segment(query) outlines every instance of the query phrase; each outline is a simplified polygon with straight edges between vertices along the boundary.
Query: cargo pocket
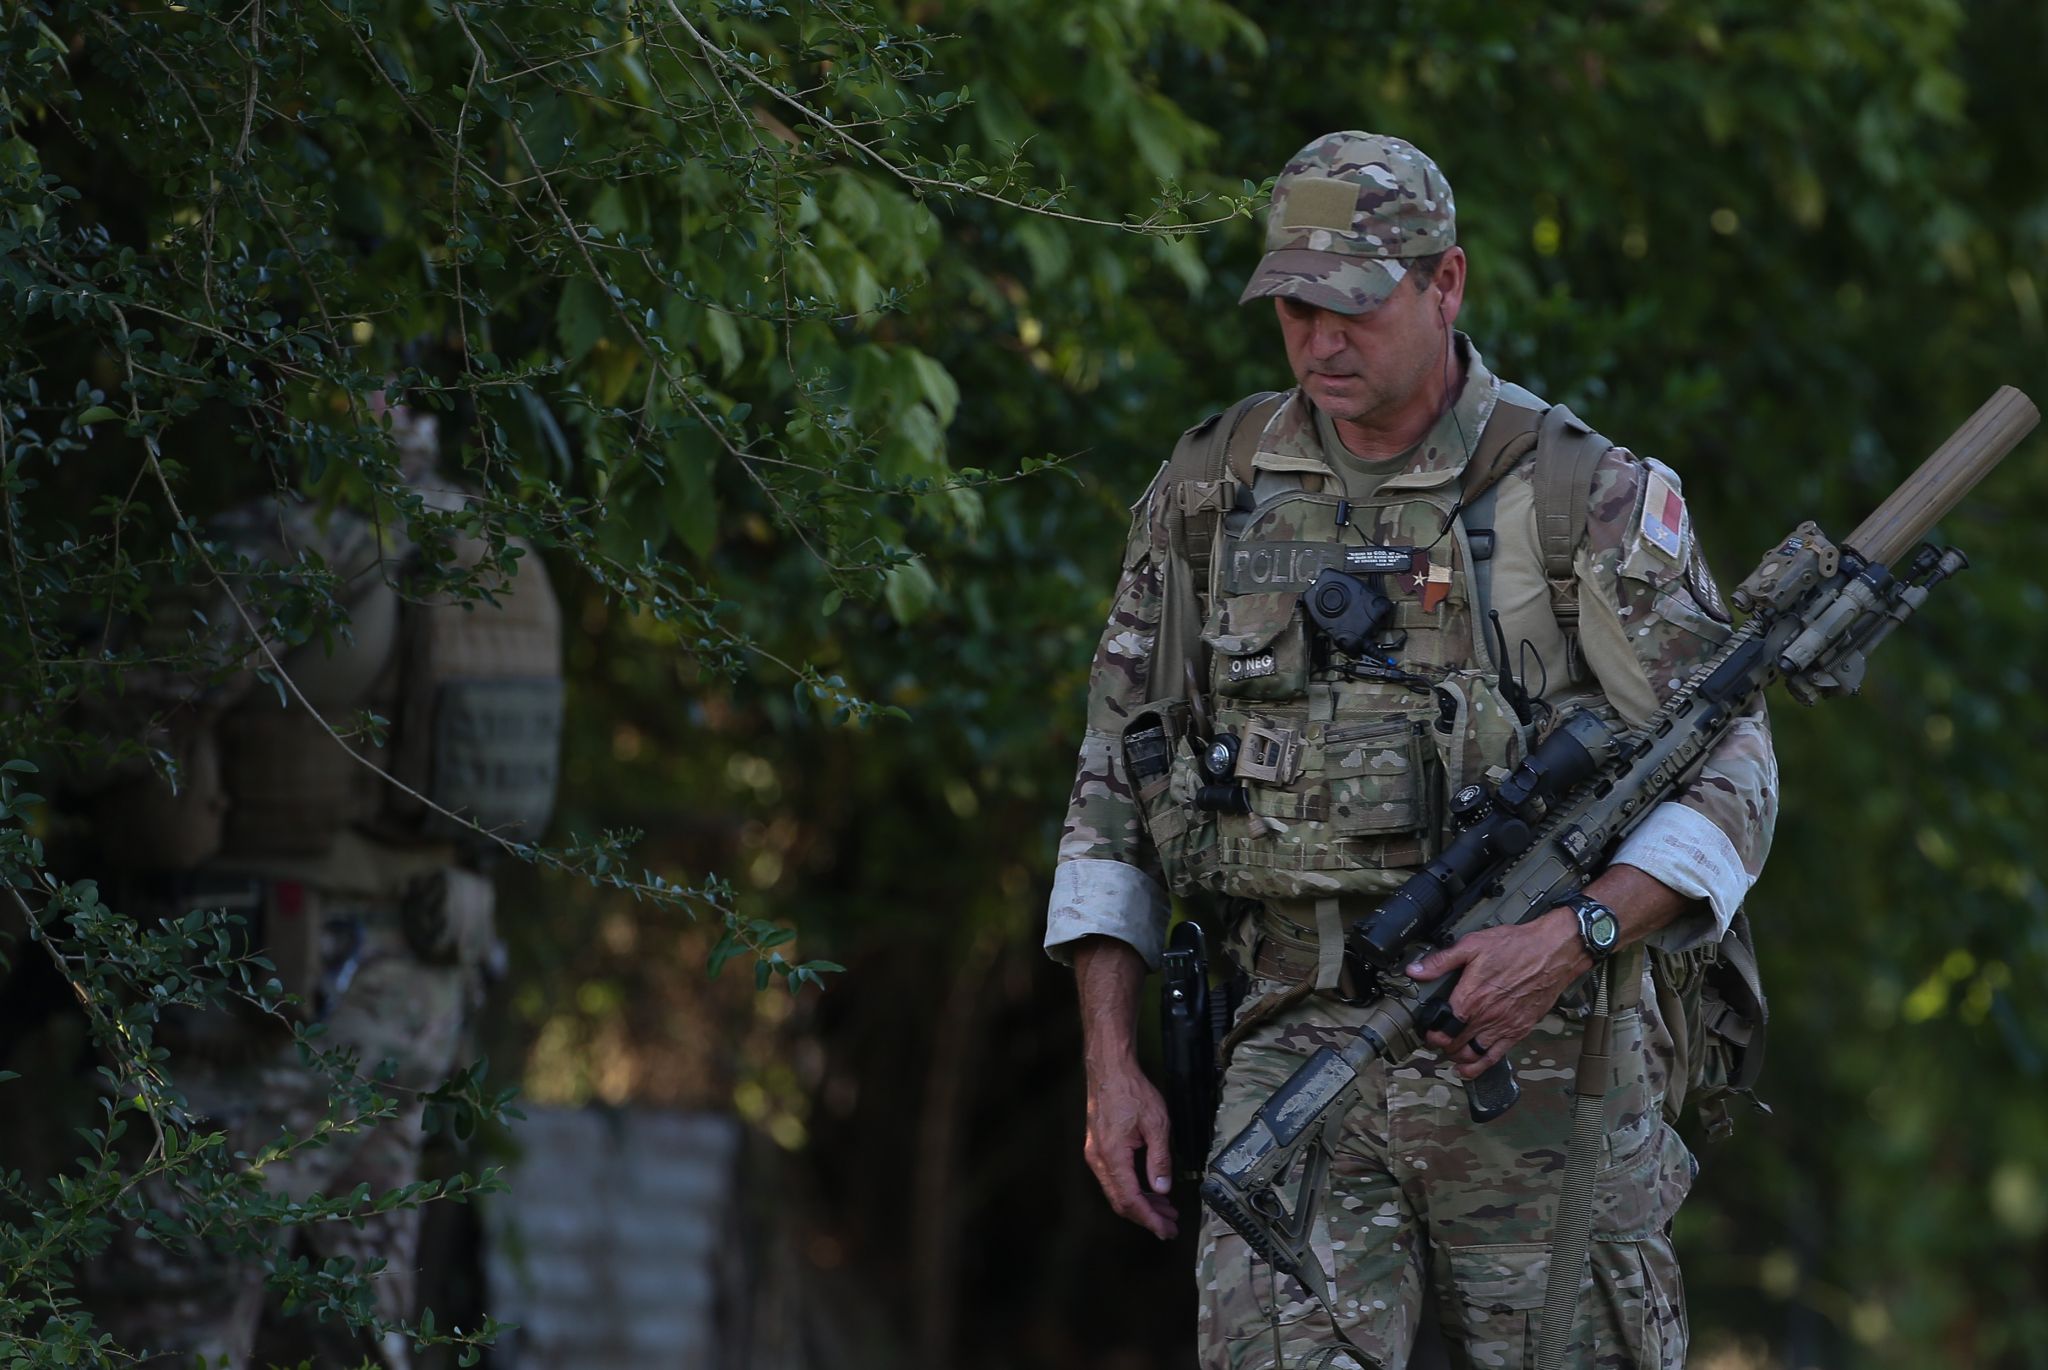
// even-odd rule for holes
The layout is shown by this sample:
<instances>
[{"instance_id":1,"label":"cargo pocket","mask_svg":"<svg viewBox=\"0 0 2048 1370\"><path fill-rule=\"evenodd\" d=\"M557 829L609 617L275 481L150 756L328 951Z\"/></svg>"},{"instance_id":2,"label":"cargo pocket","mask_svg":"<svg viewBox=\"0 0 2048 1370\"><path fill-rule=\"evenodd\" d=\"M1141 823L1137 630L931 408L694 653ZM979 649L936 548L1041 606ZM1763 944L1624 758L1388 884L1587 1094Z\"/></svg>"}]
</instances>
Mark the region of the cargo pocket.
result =
<instances>
[{"instance_id":1,"label":"cargo pocket","mask_svg":"<svg viewBox=\"0 0 2048 1370\"><path fill-rule=\"evenodd\" d=\"M1309 672L1309 645L1297 591L1279 591L1220 597L1202 637L1212 652L1212 687L1217 695L1248 700L1298 700L1306 694Z\"/></svg>"},{"instance_id":2,"label":"cargo pocket","mask_svg":"<svg viewBox=\"0 0 2048 1370\"><path fill-rule=\"evenodd\" d=\"M1449 1248L1448 1258L1459 1324L1453 1331L1464 1352L1460 1359L1469 1364L1517 1370L1532 1365L1548 1271L1549 1249L1547 1243L1523 1243Z\"/></svg>"},{"instance_id":3,"label":"cargo pocket","mask_svg":"<svg viewBox=\"0 0 2048 1370\"><path fill-rule=\"evenodd\" d=\"M1490 769L1510 770L1527 755L1527 733L1491 676L1479 671L1454 672L1434 687L1439 712L1429 731L1444 770L1444 793L1453 794L1466 785L1487 780Z\"/></svg>"},{"instance_id":4,"label":"cargo pocket","mask_svg":"<svg viewBox=\"0 0 2048 1370\"><path fill-rule=\"evenodd\" d=\"M1603 1177L1639 1164L1645 1148L1654 1141L1661 1115L1647 1072L1642 1008L1634 1006L1612 1016L1610 1047L1613 1075L1604 1100L1604 1146L1599 1172Z\"/></svg>"},{"instance_id":5,"label":"cargo pocket","mask_svg":"<svg viewBox=\"0 0 2048 1370\"><path fill-rule=\"evenodd\" d=\"M1194 888L1194 882L1215 863L1215 816L1194 807L1195 792L1201 783L1194 750L1186 735L1187 707L1184 701L1174 700L1141 706L1123 732L1124 765L1148 835L1159 858L1169 888L1184 895Z\"/></svg>"},{"instance_id":6,"label":"cargo pocket","mask_svg":"<svg viewBox=\"0 0 2048 1370\"><path fill-rule=\"evenodd\" d=\"M1327 827L1337 841L1332 852L1334 865L1386 867L1416 864L1434 855L1437 815L1442 806L1443 769L1436 751L1422 736L1427 725L1421 719L1399 717L1368 724L1327 726L1319 738L1319 754L1311 755L1311 765L1319 764L1320 787L1327 809Z\"/></svg>"},{"instance_id":7,"label":"cargo pocket","mask_svg":"<svg viewBox=\"0 0 2048 1370\"><path fill-rule=\"evenodd\" d=\"M1670 1221L1690 1189L1696 1170L1696 1161L1675 1130L1653 1114L1648 1140L1636 1148L1635 1152L1597 1173L1591 1228L1595 1239L1619 1242L1640 1241L1665 1237Z\"/></svg>"},{"instance_id":8,"label":"cargo pocket","mask_svg":"<svg viewBox=\"0 0 2048 1370\"><path fill-rule=\"evenodd\" d=\"M1626 1349L1630 1364L1653 1370L1677 1370L1683 1366L1688 1339L1679 1269L1669 1232L1671 1220L1691 1187L1696 1168L1692 1156L1675 1131L1660 1121L1653 1126L1651 1142L1640 1149L1636 1159L1599 1178L1589 1252L1592 1289L1582 1298L1581 1317L1595 1319L1595 1335L1605 1334Z\"/></svg>"}]
</instances>

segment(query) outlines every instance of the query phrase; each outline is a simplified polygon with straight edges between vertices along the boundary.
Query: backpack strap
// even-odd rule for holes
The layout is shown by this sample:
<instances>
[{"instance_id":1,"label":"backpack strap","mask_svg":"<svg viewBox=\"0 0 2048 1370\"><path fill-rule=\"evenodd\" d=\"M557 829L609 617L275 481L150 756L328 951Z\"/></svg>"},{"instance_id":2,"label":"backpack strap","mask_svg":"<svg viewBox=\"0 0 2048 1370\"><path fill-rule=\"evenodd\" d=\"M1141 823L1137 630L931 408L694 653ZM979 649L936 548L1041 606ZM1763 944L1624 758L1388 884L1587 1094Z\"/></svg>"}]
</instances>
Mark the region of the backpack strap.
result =
<instances>
[{"instance_id":1,"label":"backpack strap","mask_svg":"<svg viewBox=\"0 0 2048 1370\"><path fill-rule=\"evenodd\" d=\"M1540 549L1554 616L1569 637L1579 618L1573 558L1585 533L1594 477L1601 458L1615 445L1560 404L1546 406L1522 388L1503 386L1503 394L1481 435L1461 482L1461 504L1468 528L1490 524L1496 485L1525 459L1535 458L1534 500ZM1491 568L1481 563L1475 572L1481 621L1491 604Z\"/></svg>"},{"instance_id":2,"label":"backpack strap","mask_svg":"<svg viewBox=\"0 0 2048 1370\"><path fill-rule=\"evenodd\" d=\"M1478 648L1500 676L1508 670L1486 628L1488 612L1492 606L1495 509L1499 481L1535 449L1539 422L1544 412L1543 402L1519 387L1505 386L1461 478L1458 510L1469 540L1475 607L1473 626ZM1484 539L1470 535L1483 532Z\"/></svg>"},{"instance_id":3,"label":"backpack strap","mask_svg":"<svg viewBox=\"0 0 2048 1370\"><path fill-rule=\"evenodd\" d=\"M1251 482L1253 460L1264 425L1285 397L1277 392L1259 392L1183 432L1158 480L1170 555L1162 587L1161 615L1150 671L1155 697L1184 698L1198 706L1201 627L1206 617L1212 559L1224 512L1235 505L1238 490Z\"/></svg>"},{"instance_id":4,"label":"backpack strap","mask_svg":"<svg viewBox=\"0 0 2048 1370\"><path fill-rule=\"evenodd\" d=\"M1285 397L1282 392L1257 392L1184 432L1168 461L1164 479L1171 492L1169 511L1177 511L1182 519L1183 548L1196 592L1206 603L1212 554L1221 517L1234 505L1237 488L1252 484L1253 463L1264 428Z\"/></svg>"},{"instance_id":5,"label":"backpack strap","mask_svg":"<svg viewBox=\"0 0 2048 1370\"><path fill-rule=\"evenodd\" d=\"M1546 412L1538 400L1532 408L1504 394L1496 404L1461 478L1460 500L1463 507L1470 508L1536 447L1540 422Z\"/></svg>"},{"instance_id":6,"label":"backpack strap","mask_svg":"<svg viewBox=\"0 0 2048 1370\"><path fill-rule=\"evenodd\" d=\"M1576 417L1565 405L1557 404L1542 415L1534 445L1539 460L1535 469L1534 500L1539 544L1545 575L1550 585L1553 612L1568 634L1577 625L1578 607L1573 563L1576 551L1585 534L1594 475L1602 456L1615 445Z\"/></svg>"}]
</instances>

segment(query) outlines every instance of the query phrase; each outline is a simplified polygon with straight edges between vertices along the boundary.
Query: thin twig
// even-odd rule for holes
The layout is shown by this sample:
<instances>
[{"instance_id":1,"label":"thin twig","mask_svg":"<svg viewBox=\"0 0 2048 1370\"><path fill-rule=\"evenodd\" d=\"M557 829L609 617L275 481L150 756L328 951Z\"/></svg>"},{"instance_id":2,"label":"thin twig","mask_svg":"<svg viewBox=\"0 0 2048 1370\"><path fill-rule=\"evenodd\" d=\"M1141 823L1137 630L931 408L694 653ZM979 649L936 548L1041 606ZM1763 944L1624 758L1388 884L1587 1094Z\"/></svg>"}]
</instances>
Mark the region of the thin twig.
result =
<instances>
[{"instance_id":1,"label":"thin twig","mask_svg":"<svg viewBox=\"0 0 2048 1370\"><path fill-rule=\"evenodd\" d=\"M246 161L253 125L259 89L259 69L261 58L262 28L261 24L263 12L262 0L255 0L250 6L250 39L251 53L248 71L248 83L242 128L234 156L235 163L239 166Z\"/></svg>"},{"instance_id":2,"label":"thin twig","mask_svg":"<svg viewBox=\"0 0 2048 1370\"><path fill-rule=\"evenodd\" d=\"M712 42L689 21L675 0L662 0L675 19L710 59L730 67L733 71L861 155L865 159L911 185L921 188L962 194L1027 212L1080 225L1143 232L1187 232L1231 222L1240 216L1234 213L1206 220L1177 224L1158 224L1153 219L1112 221L1068 213L1045 206L1028 204L970 184L944 178L926 176L904 168L849 131L852 125L837 123L765 79Z\"/></svg>"}]
</instances>

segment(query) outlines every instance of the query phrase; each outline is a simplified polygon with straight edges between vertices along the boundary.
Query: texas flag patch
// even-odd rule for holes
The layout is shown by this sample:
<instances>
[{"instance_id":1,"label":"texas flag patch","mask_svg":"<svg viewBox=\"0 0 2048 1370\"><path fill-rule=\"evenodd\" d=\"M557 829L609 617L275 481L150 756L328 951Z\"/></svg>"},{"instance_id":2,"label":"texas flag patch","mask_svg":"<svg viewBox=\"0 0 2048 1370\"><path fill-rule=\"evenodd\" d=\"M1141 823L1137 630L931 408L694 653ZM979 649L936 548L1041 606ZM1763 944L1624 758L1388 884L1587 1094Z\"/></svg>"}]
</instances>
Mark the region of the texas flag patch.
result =
<instances>
[{"instance_id":1,"label":"texas flag patch","mask_svg":"<svg viewBox=\"0 0 2048 1370\"><path fill-rule=\"evenodd\" d=\"M1649 470L1640 524L1642 537L1675 561L1679 558L1683 547L1687 510L1679 491L1660 472Z\"/></svg>"}]
</instances>

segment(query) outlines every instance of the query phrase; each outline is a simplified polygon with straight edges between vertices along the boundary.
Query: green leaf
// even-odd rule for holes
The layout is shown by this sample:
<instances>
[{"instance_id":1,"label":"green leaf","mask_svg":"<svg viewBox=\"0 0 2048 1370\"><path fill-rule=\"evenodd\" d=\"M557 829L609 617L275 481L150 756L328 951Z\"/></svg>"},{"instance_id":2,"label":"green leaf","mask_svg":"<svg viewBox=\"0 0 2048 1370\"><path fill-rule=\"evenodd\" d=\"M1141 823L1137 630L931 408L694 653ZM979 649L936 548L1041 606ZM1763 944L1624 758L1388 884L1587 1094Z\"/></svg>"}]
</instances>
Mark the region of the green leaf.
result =
<instances>
[{"instance_id":1,"label":"green leaf","mask_svg":"<svg viewBox=\"0 0 2048 1370\"><path fill-rule=\"evenodd\" d=\"M605 334L606 324L612 313L611 303L597 286L579 276L564 285L556 314L556 332L571 362L582 359Z\"/></svg>"},{"instance_id":2,"label":"green leaf","mask_svg":"<svg viewBox=\"0 0 2048 1370\"><path fill-rule=\"evenodd\" d=\"M713 479L714 448L702 442L671 451L671 475L664 495L664 506L670 523L685 545L700 560L709 556L716 542L718 530L719 506Z\"/></svg>"},{"instance_id":3,"label":"green leaf","mask_svg":"<svg viewBox=\"0 0 2048 1370\"><path fill-rule=\"evenodd\" d=\"M890 568L884 578L884 601L898 624L908 626L924 615L935 599L937 591L936 583L921 558L914 558L909 562Z\"/></svg>"},{"instance_id":4,"label":"green leaf","mask_svg":"<svg viewBox=\"0 0 2048 1370\"><path fill-rule=\"evenodd\" d=\"M718 309L707 308L703 312L702 332L709 346L708 350L716 356L722 377L730 377L745 359L745 350L738 325L730 314Z\"/></svg>"},{"instance_id":5,"label":"green leaf","mask_svg":"<svg viewBox=\"0 0 2048 1370\"><path fill-rule=\"evenodd\" d=\"M105 405L94 405L79 414L76 421L83 427L120 418L119 412Z\"/></svg>"},{"instance_id":6,"label":"green leaf","mask_svg":"<svg viewBox=\"0 0 2048 1370\"><path fill-rule=\"evenodd\" d=\"M908 354L912 370L918 382L921 392L936 414L941 425L946 427L951 424L959 406L960 392L957 383L937 360L920 351L913 351Z\"/></svg>"}]
</instances>

